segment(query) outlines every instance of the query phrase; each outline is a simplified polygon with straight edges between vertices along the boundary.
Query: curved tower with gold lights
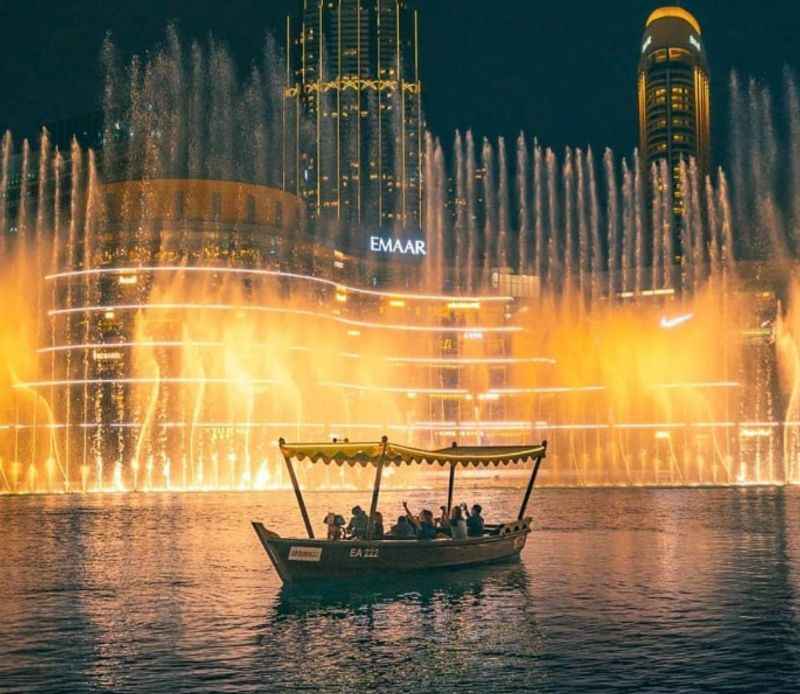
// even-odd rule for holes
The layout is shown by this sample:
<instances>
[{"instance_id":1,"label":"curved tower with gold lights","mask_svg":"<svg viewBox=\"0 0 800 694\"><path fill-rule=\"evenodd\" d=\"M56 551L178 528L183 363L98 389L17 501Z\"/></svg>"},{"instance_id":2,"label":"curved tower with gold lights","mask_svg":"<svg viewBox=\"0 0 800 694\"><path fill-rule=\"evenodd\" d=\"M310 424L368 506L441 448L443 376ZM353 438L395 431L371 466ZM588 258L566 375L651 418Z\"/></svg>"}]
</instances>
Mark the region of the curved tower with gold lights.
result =
<instances>
[{"instance_id":1,"label":"curved tower with gold lights","mask_svg":"<svg viewBox=\"0 0 800 694\"><path fill-rule=\"evenodd\" d=\"M680 162L695 158L701 179L708 171L710 164L710 100L709 77L705 46L699 21L689 12L682 7L663 7L652 12L648 18L641 44L641 56L638 72L638 111L640 151L643 163L649 168L652 164L667 160L673 181L675 214L680 214L683 210L680 176Z\"/></svg>"}]
</instances>

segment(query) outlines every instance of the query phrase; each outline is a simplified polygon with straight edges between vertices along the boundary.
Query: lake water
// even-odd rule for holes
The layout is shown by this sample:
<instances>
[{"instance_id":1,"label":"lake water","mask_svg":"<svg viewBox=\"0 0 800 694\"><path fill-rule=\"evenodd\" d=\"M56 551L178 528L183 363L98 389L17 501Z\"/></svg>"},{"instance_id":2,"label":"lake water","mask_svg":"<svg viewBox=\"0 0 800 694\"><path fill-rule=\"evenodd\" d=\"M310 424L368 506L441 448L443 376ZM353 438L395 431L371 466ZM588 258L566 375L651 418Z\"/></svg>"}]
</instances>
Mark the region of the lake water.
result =
<instances>
[{"instance_id":1,"label":"lake water","mask_svg":"<svg viewBox=\"0 0 800 694\"><path fill-rule=\"evenodd\" d=\"M505 692L518 691L797 691L800 686L800 489L755 489L673 490L536 490L533 501L534 529L520 563L375 584L367 588L306 592L283 589L248 523L259 518L272 528L300 531L302 524L291 493L126 494L0 498L0 691L85 692L197 691L218 692L273 691ZM309 494L311 518L319 522L330 508L341 512L368 501L368 493ZM521 492L494 490L464 498L483 502L488 522L515 514ZM386 517L398 514L403 497L414 507L440 505L436 494L383 494L381 507Z\"/></svg>"}]
</instances>

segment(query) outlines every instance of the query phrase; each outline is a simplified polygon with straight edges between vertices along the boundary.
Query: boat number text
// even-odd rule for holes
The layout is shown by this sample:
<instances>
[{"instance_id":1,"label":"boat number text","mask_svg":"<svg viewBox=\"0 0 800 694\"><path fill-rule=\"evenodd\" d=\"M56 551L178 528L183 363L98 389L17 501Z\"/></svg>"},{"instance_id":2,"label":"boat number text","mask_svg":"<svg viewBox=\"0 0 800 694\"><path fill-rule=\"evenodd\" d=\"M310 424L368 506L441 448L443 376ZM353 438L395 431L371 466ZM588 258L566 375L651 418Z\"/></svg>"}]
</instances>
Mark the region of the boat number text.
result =
<instances>
[{"instance_id":1,"label":"boat number text","mask_svg":"<svg viewBox=\"0 0 800 694\"><path fill-rule=\"evenodd\" d=\"M352 548L350 551L350 558L379 558L379 548Z\"/></svg>"}]
</instances>

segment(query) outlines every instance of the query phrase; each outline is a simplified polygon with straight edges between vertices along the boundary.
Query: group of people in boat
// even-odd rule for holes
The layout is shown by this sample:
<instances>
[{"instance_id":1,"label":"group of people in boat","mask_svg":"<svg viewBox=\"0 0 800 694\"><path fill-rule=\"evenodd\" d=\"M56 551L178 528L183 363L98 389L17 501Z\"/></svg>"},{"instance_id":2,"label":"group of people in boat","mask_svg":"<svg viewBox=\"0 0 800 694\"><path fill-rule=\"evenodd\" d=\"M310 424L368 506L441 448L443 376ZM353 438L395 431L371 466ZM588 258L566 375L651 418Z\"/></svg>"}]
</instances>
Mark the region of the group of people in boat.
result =
<instances>
[{"instance_id":1,"label":"group of people in boat","mask_svg":"<svg viewBox=\"0 0 800 694\"><path fill-rule=\"evenodd\" d=\"M345 539L356 540L426 540L443 539L464 540L471 537L479 537L483 535L485 525L480 504L474 504L470 509L466 503L453 507L449 514L446 506L440 506L440 516L435 517L432 511L423 508L418 515L413 514L404 500L403 507L406 513L398 517L396 524L392 525L388 532L384 531L383 515L376 511L372 518L359 506L353 506L351 520L347 524L343 516L330 512L324 519L328 531L327 538L333 541Z\"/></svg>"}]
</instances>

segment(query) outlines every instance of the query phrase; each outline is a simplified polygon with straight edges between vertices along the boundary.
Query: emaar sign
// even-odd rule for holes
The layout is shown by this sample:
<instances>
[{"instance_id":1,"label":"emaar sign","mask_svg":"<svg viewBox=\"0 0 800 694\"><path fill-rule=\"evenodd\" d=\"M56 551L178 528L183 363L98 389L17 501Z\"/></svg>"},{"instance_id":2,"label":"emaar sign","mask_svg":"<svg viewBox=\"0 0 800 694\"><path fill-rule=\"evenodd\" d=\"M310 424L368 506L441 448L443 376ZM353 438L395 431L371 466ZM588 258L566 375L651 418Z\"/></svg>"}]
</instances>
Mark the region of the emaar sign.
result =
<instances>
[{"instance_id":1,"label":"emaar sign","mask_svg":"<svg viewBox=\"0 0 800 694\"><path fill-rule=\"evenodd\" d=\"M370 236L369 241L369 250L374 253L378 253L391 255L412 256L427 256L426 243L423 239L400 239L383 236Z\"/></svg>"}]
</instances>

